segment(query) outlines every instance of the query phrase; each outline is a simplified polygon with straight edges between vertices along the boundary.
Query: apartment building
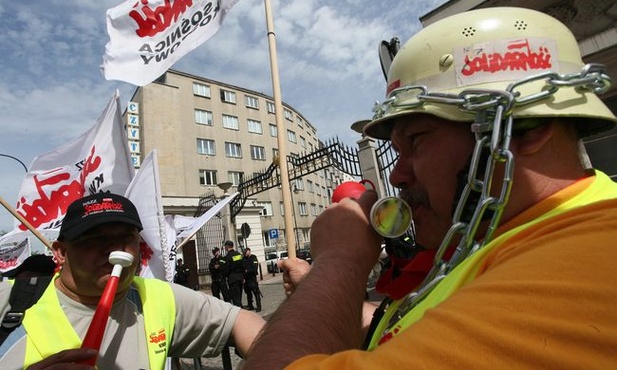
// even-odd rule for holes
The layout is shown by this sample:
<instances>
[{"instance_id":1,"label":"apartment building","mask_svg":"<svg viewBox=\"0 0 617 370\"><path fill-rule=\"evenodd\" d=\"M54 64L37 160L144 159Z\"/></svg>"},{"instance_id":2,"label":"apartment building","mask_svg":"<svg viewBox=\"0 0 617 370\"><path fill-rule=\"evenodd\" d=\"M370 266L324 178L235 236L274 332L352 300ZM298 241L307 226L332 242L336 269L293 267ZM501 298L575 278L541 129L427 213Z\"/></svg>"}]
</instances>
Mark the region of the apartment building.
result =
<instances>
[{"instance_id":1,"label":"apartment building","mask_svg":"<svg viewBox=\"0 0 617 370\"><path fill-rule=\"evenodd\" d=\"M178 214L194 216L200 197L207 193L223 196L224 183L232 183L228 193L234 193L239 183L264 170L279 158L277 137L282 134L286 140L287 154L300 157L321 147L317 131L300 113L288 104L283 103L285 131L279 132L275 122L275 107L273 98L258 92L178 71L170 70L154 82L136 90L128 105L125 115L129 134L129 145L136 168L152 149L157 148L161 190L165 214ZM242 242L241 225L247 221L252 231L248 245L262 262L264 252L287 249L281 191L280 187L264 191L249 199L231 227L227 237ZM292 182L295 238L300 249L310 245L310 225L329 203L332 189L346 178L333 167L306 175ZM207 255L212 247L221 245L201 246Z\"/></svg>"}]
</instances>

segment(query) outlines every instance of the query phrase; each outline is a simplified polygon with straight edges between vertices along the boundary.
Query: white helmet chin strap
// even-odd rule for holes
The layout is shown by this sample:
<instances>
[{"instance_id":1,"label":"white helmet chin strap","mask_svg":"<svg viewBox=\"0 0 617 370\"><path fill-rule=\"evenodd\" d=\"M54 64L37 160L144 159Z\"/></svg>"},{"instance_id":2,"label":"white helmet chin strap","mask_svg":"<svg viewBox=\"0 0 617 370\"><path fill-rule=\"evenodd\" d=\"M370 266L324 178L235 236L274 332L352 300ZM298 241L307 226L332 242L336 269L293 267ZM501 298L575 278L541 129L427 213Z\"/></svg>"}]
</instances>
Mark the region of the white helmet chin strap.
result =
<instances>
[{"instance_id":1,"label":"white helmet chin strap","mask_svg":"<svg viewBox=\"0 0 617 370\"><path fill-rule=\"evenodd\" d=\"M529 77L512 84L504 91L481 89L467 89L457 95L430 92L426 86L408 86L393 90L389 98L381 104L376 103L374 120L380 118L390 109L411 109L419 107L426 103L454 105L464 111L475 113L475 120L471 126L476 142L470 163L467 181L456 207L453 217L452 225L446 234L436 254L433 267L421 285L404 299L391 319L386 330L390 330L401 318L427 296L444 277L464 260L490 242L494 232L497 228L509 197L513 179L514 167L514 158L510 148L510 142L513 130L513 121L512 111L515 106L529 104L549 97L563 87L575 88L598 93L607 90L610 85L610 80L601 65L588 64L577 74L560 75L555 73L544 73ZM517 91L517 87L543 79L545 86L539 92L523 96ZM465 221L462 216L465 208L470 206L469 202L476 202L471 207L475 209L469 221ZM458 242L452 257L447 261L442 260L446 249ZM498 163L504 168L502 181L495 181L495 168ZM477 233L483 219L488 219L487 231L482 234ZM491 195L491 189L501 187L497 195ZM483 150L490 153L485 163L480 163L487 157L482 155ZM409 98L414 92L417 97L411 103ZM480 193L479 197L470 197L472 192Z\"/></svg>"}]
</instances>

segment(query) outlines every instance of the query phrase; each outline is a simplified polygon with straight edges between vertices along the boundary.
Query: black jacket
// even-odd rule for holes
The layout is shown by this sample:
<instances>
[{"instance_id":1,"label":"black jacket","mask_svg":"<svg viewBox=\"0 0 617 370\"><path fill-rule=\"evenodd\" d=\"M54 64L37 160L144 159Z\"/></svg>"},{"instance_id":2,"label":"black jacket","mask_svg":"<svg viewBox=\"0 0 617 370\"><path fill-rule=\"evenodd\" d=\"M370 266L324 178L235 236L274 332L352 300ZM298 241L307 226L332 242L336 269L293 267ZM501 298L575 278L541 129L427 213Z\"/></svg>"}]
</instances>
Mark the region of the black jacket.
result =
<instances>
[{"instance_id":1,"label":"black jacket","mask_svg":"<svg viewBox=\"0 0 617 370\"><path fill-rule=\"evenodd\" d=\"M225 259L219 255L219 257L213 257L209 264L209 271L211 275L213 281L221 281L227 274L227 265Z\"/></svg>"},{"instance_id":2,"label":"black jacket","mask_svg":"<svg viewBox=\"0 0 617 370\"><path fill-rule=\"evenodd\" d=\"M230 250L225 256L225 260L227 267L227 272L226 276L229 283L237 281L242 281L244 277L244 266L243 259L242 255L238 252L234 250Z\"/></svg>"},{"instance_id":3,"label":"black jacket","mask_svg":"<svg viewBox=\"0 0 617 370\"><path fill-rule=\"evenodd\" d=\"M251 254L249 257L244 257L243 261L244 263L244 276L245 280L251 280L255 279L258 274L259 263L256 256Z\"/></svg>"}]
</instances>

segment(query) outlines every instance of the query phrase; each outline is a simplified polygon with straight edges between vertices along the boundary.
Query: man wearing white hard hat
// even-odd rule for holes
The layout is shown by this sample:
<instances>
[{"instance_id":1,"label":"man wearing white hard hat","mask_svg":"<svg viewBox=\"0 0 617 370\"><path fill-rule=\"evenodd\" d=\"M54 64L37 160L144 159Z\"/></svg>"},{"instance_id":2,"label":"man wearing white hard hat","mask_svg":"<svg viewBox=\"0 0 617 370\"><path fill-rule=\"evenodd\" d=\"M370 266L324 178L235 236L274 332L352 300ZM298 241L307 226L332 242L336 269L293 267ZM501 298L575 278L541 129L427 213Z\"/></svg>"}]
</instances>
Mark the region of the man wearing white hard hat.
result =
<instances>
[{"instance_id":1,"label":"man wearing white hard hat","mask_svg":"<svg viewBox=\"0 0 617 370\"><path fill-rule=\"evenodd\" d=\"M605 173L587 167L580 139L613 128L617 119L595 94L605 92L611 83L602 66L583 63L574 36L563 24L543 13L523 8L489 8L457 14L437 22L418 32L398 50L388 71L386 100L375 108L375 118L363 128L367 136L390 141L399 155L389 181L400 190L399 197L412 207L417 244L429 250L437 250L435 264L422 283L378 312L375 329L368 333L368 348L362 348L368 326L362 325L366 277L379 256L381 237L372 229L368 215L378 196L368 189L359 200L345 199L327 209L312 224L311 243L314 264L304 278L305 266L291 259L283 263L288 291L295 291L270 320L254 348L255 355L247 362L248 369L396 369L613 368L617 362L617 272L613 262L617 249L617 186ZM450 258L443 258L445 250L456 249Z\"/></svg>"}]
</instances>

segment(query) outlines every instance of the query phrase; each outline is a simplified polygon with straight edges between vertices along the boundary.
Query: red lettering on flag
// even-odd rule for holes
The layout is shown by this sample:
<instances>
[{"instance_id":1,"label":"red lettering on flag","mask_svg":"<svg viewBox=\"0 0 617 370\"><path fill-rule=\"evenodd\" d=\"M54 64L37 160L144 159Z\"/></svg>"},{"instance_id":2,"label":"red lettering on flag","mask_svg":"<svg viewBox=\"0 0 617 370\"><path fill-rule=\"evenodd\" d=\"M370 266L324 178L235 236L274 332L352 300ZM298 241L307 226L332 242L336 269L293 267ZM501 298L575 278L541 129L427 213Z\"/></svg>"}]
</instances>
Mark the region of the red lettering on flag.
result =
<instances>
[{"instance_id":1,"label":"red lettering on flag","mask_svg":"<svg viewBox=\"0 0 617 370\"><path fill-rule=\"evenodd\" d=\"M55 169L33 177L34 182L39 198L34 200L30 203L23 197L19 200L16 208L17 212L27 220L34 228L38 228L42 225L57 219L61 216L65 214L68 207L73 201L83 196L85 191L83 184L87 175L97 170L101 162L101 158L95 155L95 147L93 146L91 150L91 154L86 160L80 175L79 180L74 180L70 182L70 174L65 172L54 173L59 171L62 168ZM20 224L18 229L23 230L27 229L24 225Z\"/></svg>"},{"instance_id":2,"label":"red lettering on flag","mask_svg":"<svg viewBox=\"0 0 617 370\"><path fill-rule=\"evenodd\" d=\"M143 15L137 10L133 10L129 12L129 16L138 23L139 29L136 30L136 34L140 37L154 36L158 33L163 31L170 27L171 23L178 20L180 16L185 12L187 8L191 7L193 4L192 0L175 0L172 5L170 0L165 0L165 4L154 9L154 10L149 7L148 0L141 0L142 7L141 8ZM136 3L133 8L137 8L140 3Z\"/></svg>"}]
</instances>

